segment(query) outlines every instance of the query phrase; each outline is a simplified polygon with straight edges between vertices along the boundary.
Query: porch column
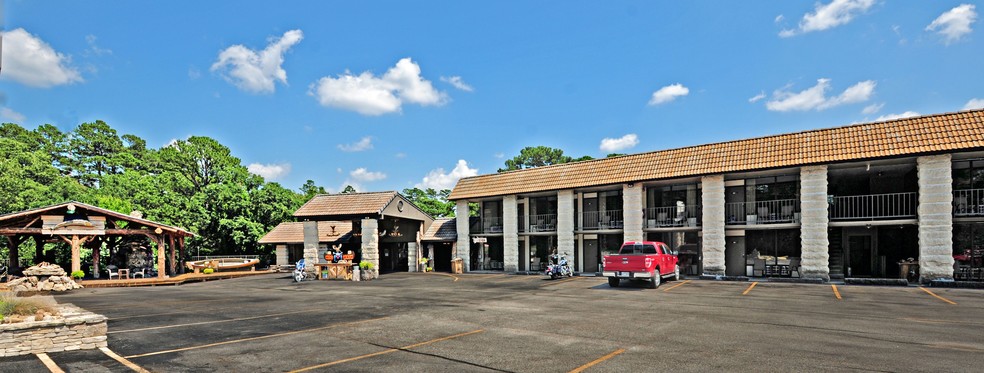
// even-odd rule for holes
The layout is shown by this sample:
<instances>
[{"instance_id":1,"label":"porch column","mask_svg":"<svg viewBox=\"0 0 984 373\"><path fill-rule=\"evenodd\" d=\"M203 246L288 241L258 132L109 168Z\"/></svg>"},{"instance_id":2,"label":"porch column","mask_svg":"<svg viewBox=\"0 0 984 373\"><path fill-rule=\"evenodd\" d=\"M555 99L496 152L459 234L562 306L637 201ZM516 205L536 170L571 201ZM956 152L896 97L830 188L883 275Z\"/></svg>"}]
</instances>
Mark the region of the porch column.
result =
<instances>
[{"instance_id":1,"label":"porch column","mask_svg":"<svg viewBox=\"0 0 984 373\"><path fill-rule=\"evenodd\" d=\"M644 241L643 224L643 188L641 184L635 183L623 184L623 223L624 241Z\"/></svg>"},{"instance_id":2,"label":"porch column","mask_svg":"<svg viewBox=\"0 0 984 373\"><path fill-rule=\"evenodd\" d=\"M702 176L702 233L703 275L721 276L725 275L725 188L723 175Z\"/></svg>"},{"instance_id":3,"label":"porch column","mask_svg":"<svg viewBox=\"0 0 984 373\"><path fill-rule=\"evenodd\" d=\"M8 267L12 269L18 267L19 267L19 245L22 241L22 239L16 236L6 236L10 247L8 251L9 252L8 257L9 260Z\"/></svg>"},{"instance_id":4,"label":"porch column","mask_svg":"<svg viewBox=\"0 0 984 373\"><path fill-rule=\"evenodd\" d=\"M311 273L316 273L315 263L318 263L318 253L319 235L317 223L316 221L303 221L303 258L305 262L305 271ZM364 248L363 251L363 259L365 260L366 256ZM365 233L365 226L363 226L363 233ZM373 232L373 236L375 239L375 232ZM365 237L363 235L363 242L365 241ZM365 247L364 242L362 247Z\"/></svg>"},{"instance_id":5,"label":"porch column","mask_svg":"<svg viewBox=\"0 0 984 373\"><path fill-rule=\"evenodd\" d=\"M100 271L99 267L100 261L100 255L102 244L102 240L97 240L95 239L90 241L89 246L92 251L92 271L91 276L96 279L100 278Z\"/></svg>"},{"instance_id":6,"label":"porch column","mask_svg":"<svg viewBox=\"0 0 984 373\"><path fill-rule=\"evenodd\" d=\"M920 282L925 283L937 279L953 279L952 234L953 223L952 214L952 175L951 154L917 157L918 188L918 218Z\"/></svg>"},{"instance_id":7,"label":"porch column","mask_svg":"<svg viewBox=\"0 0 984 373\"><path fill-rule=\"evenodd\" d=\"M419 265L418 246L416 242L408 242L408 254L407 256L408 272L417 272Z\"/></svg>"},{"instance_id":8,"label":"porch column","mask_svg":"<svg viewBox=\"0 0 984 373\"><path fill-rule=\"evenodd\" d=\"M158 266L157 268L158 278L162 278L166 277L167 268L166 267L166 252L165 241L163 236L155 236L154 240L157 244L157 260Z\"/></svg>"},{"instance_id":9,"label":"porch column","mask_svg":"<svg viewBox=\"0 0 984 373\"><path fill-rule=\"evenodd\" d=\"M518 220L518 207L516 194L503 197L503 220L504 264L503 268L506 273L519 271L519 263Z\"/></svg>"},{"instance_id":10,"label":"porch column","mask_svg":"<svg viewBox=\"0 0 984 373\"><path fill-rule=\"evenodd\" d=\"M44 259L44 247L45 243L42 236L32 236L35 244L35 251L34 264L40 264Z\"/></svg>"},{"instance_id":11,"label":"porch column","mask_svg":"<svg viewBox=\"0 0 984 373\"><path fill-rule=\"evenodd\" d=\"M361 221L362 230L361 249L362 260L371 262L376 270L376 277L380 268L379 257L379 248L378 221L375 219L368 218ZM317 257L317 245L315 242L313 256ZM307 242L305 245L305 257L307 257Z\"/></svg>"},{"instance_id":12,"label":"porch column","mask_svg":"<svg viewBox=\"0 0 984 373\"><path fill-rule=\"evenodd\" d=\"M169 274L173 276L177 275L176 270L177 263L176 256L176 252L175 241L173 236L169 235L168 237L169 257Z\"/></svg>"},{"instance_id":13,"label":"porch column","mask_svg":"<svg viewBox=\"0 0 984 373\"><path fill-rule=\"evenodd\" d=\"M276 265L285 265L289 264L289 260L288 256L287 245L285 244L279 244L275 246L276 260Z\"/></svg>"},{"instance_id":14,"label":"porch column","mask_svg":"<svg viewBox=\"0 0 984 373\"><path fill-rule=\"evenodd\" d=\"M71 272L73 272L81 270L80 247L86 240L74 234L69 242L71 246Z\"/></svg>"},{"instance_id":15,"label":"porch column","mask_svg":"<svg viewBox=\"0 0 984 373\"><path fill-rule=\"evenodd\" d=\"M558 254L566 256L570 262L574 260L574 213L573 190L562 190L558 192L557 209L558 214L556 227L558 240Z\"/></svg>"},{"instance_id":16,"label":"porch column","mask_svg":"<svg viewBox=\"0 0 984 373\"><path fill-rule=\"evenodd\" d=\"M463 271L468 272L470 268L470 251L469 212L468 201L464 200L458 200L456 203L456 211L455 209L456 219L457 243L456 248L457 252L455 257L463 259Z\"/></svg>"},{"instance_id":17,"label":"porch column","mask_svg":"<svg viewBox=\"0 0 984 373\"><path fill-rule=\"evenodd\" d=\"M827 189L827 165L802 167L800 173L801 193L801 260L800 275L804 278L819 278L825 281L829 281L829 263L828 214Z\"/></svg>"}]
</instances>

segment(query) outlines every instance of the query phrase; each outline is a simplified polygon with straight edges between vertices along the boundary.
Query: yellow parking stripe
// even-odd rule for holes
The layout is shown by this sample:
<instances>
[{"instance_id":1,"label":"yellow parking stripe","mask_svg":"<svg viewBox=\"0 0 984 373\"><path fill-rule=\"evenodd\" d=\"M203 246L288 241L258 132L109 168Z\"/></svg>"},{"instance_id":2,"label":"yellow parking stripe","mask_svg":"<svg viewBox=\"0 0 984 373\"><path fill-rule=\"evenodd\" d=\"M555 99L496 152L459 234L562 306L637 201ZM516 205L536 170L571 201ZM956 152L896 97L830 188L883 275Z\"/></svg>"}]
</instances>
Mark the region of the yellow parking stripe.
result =
<instances>
[{"instance_id":1,"label":"yellow parking stripe","mask_svg":"<svg viewBox=\"0 0 984 373\"><path fill-rule=\"evenodd\" d=\"M105 354L110 357L119 362L125 366L136 372L141 373L150 373L149 371L137 365L117 354L108 348L106 347L100 347L99 349Z\"/></svg>"},{"instance_id":2,"label":"yellow parking stripe","mask_svg":"<svg viewBox=\"0 0 984 373\"><path fill-rule=\"evenodd\" d=\"M36 355L47 368L53 373L66 373L45 353L40 353Z\"/></svg>"},{"instance_id":3,"label":"yellow parking stripe","mask_svg":"<svg viewBox=\"0 0 984 373\"><path fill-rule=\"evenodd\" d=\"M451 274L434 272L427 272L430 273L432 275L438 275L445 276L453 278L453 282L457 282L459 279L460 278Z\"/></svg>"},{"instance_id":4,"label":"yellow parking stripe","mask_svg":"<svg viewBox=\"0 0 984 373\"><path fill-rule=\"evenodd\" d=\"M740 295L746 295L756 286L758 282L754 282Z\"/></svg>"},{"instance_id":5,"label":"yellow parking stripe","mask_svg":"<svg viewBox=\"0 0 984 373\"><path fill-rule=\"evenodd\" d=\"M589 368L602 362L618 355L624 352L626 350L620 348L610 353L572 370L568 373L579 373Z\"/></svg>"},{"instance_id":6,"label":"yellow parking stripe","mask_svg":"<svg viewBox=\"0 0 984 373\"><path fill-rule=\"evenodd\" d=\"M835 284L831 284L832 289L835 296L837 300L842 300L841 294L840 293L838 290L838 289Z\"/></svg>"},{"instance_id":7,"label":"yellow parking stripe","mask_svg":"<svg viewBox=\"0 0 984 373\"><path fill-rule=\"evenodd\" d=\"M673 289L688 283L692 280L686 280L669 288L662 290L665 292L667 292Z\"/></svg>"},{"instance_id":8,"label":"yellow parking stripe","mask_svg":"<svg viewBox=\"0 0 984 373\"><path fill-rule=\"evenodd\" d=\"M435 339L410 345L398 348L392 348L382 351L334 361L326 363L290 371L291 373L302 372L331 366L381 355L403 350L406 350L434 343L457 338L473 334L484 332L484 330L481 329L472 331Z\"/></svg>"},{"instance_id":9,"label":"yellow parking stripe","mask_svg":"<svg viewBox=\"0 0 984 373\"><path fill-rule=\"evenodd\" d=\"M921 289L925 292L932 296L945 302L952 305L956 305L957 303L945 298L938 295L929 290L924 287L918 287Z\"/></svg>"}]
</instances>

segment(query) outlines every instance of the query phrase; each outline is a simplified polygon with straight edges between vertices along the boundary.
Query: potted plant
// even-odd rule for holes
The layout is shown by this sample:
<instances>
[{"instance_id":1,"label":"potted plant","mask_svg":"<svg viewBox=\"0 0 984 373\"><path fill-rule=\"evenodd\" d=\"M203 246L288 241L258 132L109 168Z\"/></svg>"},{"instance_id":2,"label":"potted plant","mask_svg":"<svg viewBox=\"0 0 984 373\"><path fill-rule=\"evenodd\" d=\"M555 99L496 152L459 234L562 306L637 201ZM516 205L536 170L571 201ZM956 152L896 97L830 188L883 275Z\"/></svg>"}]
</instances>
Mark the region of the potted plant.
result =
<instances>
[{"instance_id":1,"label":"potted plant","mask_svg":"<svg viewBox=\"0 0 984 373\"><path fill-rule=\"evenodd\" d=\"M365 261L361 261L359 265L360 271L361 280L368 281L376 277L376 272L374 264L371 262Z\"/></svg>"},{"instance_id":2,"label":"potted plant","mask_svg":"<svg viewBox=\"0 0 984 373\"><path fill-rule=\"evenodd\" d=\"M83 278L84 276L84 272L81 270L76 270L71 273L71 277L77 282Z\"/></svg>"},{"instance_id":3,"label":"potted plant","mask_svg":"<svg viewBox=\"0 0 984 373\"><path fill-rule=\"evenodd\" d=\"M429 261L429 258L423 257L422 256L419 260L420 267L422 271L427 272L428 265L427 265Z\"/></svg>"},{"instance_id":4,"label":"potted plant","mask_svg":"<svg viewBox=\"0 0 984 373\"><path fill-rule=\"evenodd\" d=\"M204 274L212 274L214 271L214 269L212 268L206 268L201 272Z\"/></svg>"}]
</instances>

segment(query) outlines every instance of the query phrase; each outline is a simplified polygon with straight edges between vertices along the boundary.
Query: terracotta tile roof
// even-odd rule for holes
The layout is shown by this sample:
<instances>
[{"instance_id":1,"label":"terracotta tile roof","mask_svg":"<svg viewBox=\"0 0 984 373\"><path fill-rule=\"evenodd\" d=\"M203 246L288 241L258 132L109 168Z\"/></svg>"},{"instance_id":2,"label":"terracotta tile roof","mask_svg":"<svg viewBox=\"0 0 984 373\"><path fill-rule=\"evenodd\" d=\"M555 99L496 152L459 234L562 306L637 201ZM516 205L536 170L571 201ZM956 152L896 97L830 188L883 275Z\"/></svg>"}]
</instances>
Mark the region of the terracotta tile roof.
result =
<instances>
[{"instance_id":1,"label":"terracotta tile roof","mask_svg":"<svg viewBox=\"0 0 984 373\"><path fill-rule=\"evenodd\" d=\"M984 148L984 110L973 110L816 130L673 149L588 161L564 164L471 177L460 179L448 199L454 200L653 180L829 163Z\"/></svg>"},{"instance_id":2,"label":"terracotta tile roof","mask_svg":"<svg viewBox=\"0 0 984 373\"><path fill-rule=\"evenodd\" d=\"M454 241L457 239L456 224L455 218L437 218L420 240L424 241Z\"/></svg>"},{"instance_id":3,"label":"terracotta tile roof","mask_svg":"<svg viewBox=\"0 0 984 373\"><path fill-rule=\"evenodd\" d=\"M303 244L304 239L303 232L303 222L285 222L280 224L271 231L262 237L259 241L260 244ZM348 221L318 221L319 238L319 242L334 242L347 239L351 236L352 226L352 222Z\"/></svg>"},{"instance_id":4,"label":"terracotta tile roof","mask_svg":"<svg viewBox=\"0 0 984 373\"><path fill-rule=\"evenodd\" d=\"M397 192L393 191L386 192L355 193L343 194L319 195L314 197L293 213L295 217L321 216L338 215L360 215L377 214L386 207L387 204L397 196Z\"/></svg>"}]
</instances>

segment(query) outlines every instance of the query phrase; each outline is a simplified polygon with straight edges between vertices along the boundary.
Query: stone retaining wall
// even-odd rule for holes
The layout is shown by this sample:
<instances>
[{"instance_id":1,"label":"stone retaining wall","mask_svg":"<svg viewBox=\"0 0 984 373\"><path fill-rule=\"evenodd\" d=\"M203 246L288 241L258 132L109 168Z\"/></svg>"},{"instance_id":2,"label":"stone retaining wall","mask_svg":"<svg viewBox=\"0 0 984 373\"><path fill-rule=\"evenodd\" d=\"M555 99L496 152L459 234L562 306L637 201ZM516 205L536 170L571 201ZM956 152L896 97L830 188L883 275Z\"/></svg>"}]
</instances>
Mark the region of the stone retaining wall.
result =
<instances>
[{"instance_id":1,"label":"stone retaining wall","mask_svg":"<svg viewBox=\"0 0 984 373\"><path fill-rule=\"evenodd\" d=\"M62 318L45 321L35 321L10 324L0 324L0 357L6 357L30 354L58 352L85 349L93 349L107 346L107 328L106 317L82 309L70 304L61 304L56 307Z\"/></svg>"}]
</instances>

